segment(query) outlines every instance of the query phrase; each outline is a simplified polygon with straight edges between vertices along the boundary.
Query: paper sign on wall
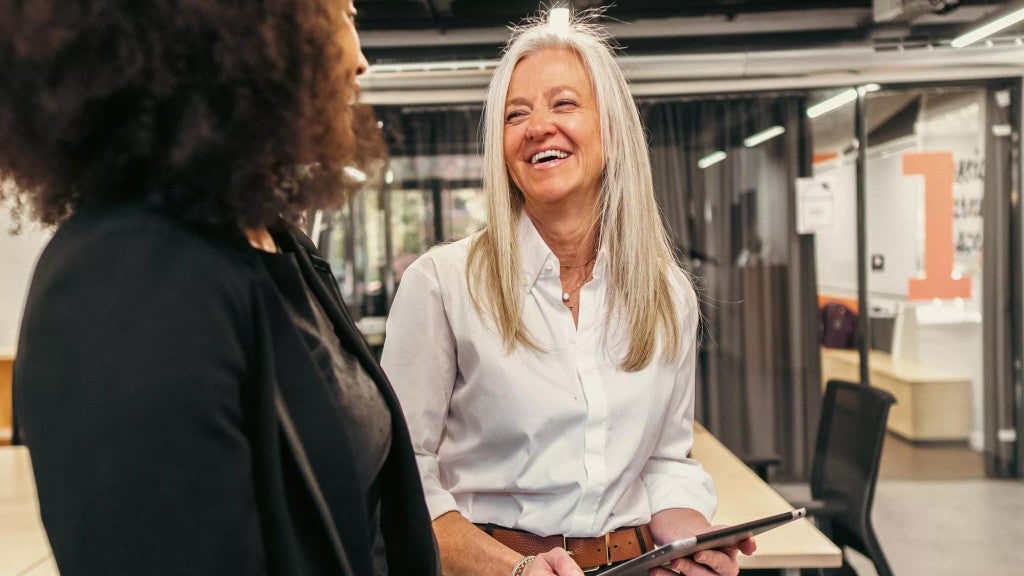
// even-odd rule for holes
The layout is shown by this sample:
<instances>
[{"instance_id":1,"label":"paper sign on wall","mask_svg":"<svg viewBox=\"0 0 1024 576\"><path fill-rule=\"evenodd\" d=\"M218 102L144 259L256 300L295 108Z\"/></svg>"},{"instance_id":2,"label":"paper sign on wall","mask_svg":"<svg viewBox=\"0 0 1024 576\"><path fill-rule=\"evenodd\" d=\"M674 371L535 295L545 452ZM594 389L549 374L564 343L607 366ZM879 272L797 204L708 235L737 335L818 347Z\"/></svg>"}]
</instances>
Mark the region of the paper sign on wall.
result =
<instances>
[{"instance_id":1,"label":"paper sign on wall","mask_svg":"<svg viewBox=\"0 0 1024 576\"><path fill-rule=\"evenodd\" d=\"M796 226L798 234L811 234L818 230L835 226L835 201L834 197L835 181L831 174L811 177L796 179L796 211L797 221Z\"/></svg>"}]
</instances>

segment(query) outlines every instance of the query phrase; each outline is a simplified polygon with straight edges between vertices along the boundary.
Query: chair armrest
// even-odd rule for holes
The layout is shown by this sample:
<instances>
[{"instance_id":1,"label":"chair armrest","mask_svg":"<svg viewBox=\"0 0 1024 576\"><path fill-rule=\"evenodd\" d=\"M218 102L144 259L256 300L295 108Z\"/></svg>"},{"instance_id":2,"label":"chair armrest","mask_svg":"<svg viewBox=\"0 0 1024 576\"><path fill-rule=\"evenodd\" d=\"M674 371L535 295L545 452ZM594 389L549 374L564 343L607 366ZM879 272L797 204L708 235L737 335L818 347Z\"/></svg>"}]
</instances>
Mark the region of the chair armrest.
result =
<instances>
[{"instance_id":1,"label":"chair armrest","mask_svg":"<svg viewBox=\"0 0 1024 576\"><path fill-rule=\"evenodd\" d=\"M772 488L790 504L795 508L806 508L808 517L817 517L823 519L828 519L845 510L845 506L839 499L813 499L809 483L787 483L785 484L773 484Z\"/></svg>"},{"instance_id":2,"label":"chair armrest","mask_svg":"<svg viewBox=\"0 0 1024 576\"><path fill-rule=\"evenodd\" d=\"M741 457L741 460L759 476L763 481L768 482L770 468L776 466L781 465L782 461L778 455L771 454L769 455L753 455Z\"/></svg>"},{"instance_id":3,"label":"chair armrest","mask_svg":"<svg viewBox=\"0 0 1024 576\"><path fill-rule=\"evenodd\" d=\"M795 508L806 508L808 516L823 519L830 519L845 511L846 507L843 503L837 500L821 500L816 499L805 501L794 501L790 500L789 503Z\"/></svg>"}]
</instances>

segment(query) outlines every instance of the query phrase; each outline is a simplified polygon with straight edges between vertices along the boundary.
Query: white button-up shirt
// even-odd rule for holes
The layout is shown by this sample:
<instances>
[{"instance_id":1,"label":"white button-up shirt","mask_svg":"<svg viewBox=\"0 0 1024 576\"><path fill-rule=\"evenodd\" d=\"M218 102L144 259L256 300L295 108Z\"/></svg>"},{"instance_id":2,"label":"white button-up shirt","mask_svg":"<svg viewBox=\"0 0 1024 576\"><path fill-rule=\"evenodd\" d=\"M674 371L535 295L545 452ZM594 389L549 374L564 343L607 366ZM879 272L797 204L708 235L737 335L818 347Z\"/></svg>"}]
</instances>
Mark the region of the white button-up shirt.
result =
<instances>
[{"instance_id":1,"label":"white button-up shirt","mask_svg":"<svg viewBox=\"0 0 1024 576\"><path fill-rule=\"evenodd\" d=\"M543 535L596 536L618 528L649 522L651 515L667 508L694 508L711 519L717 501L712 480L697 462L687 457L693 441L696 300L691 287L679 271L669 273L686 342L679 361L665 362L659 354L639 372L623 372L618 365L629 343L616 330L604 330L610 315L606 302L608 286L606 254L598 253L592 280L581 289L578 328L563 303L558 261L524 214L518 230L524 276L524 325L544 349L542 353L519 345L508 354L491 321L476 312L468 292L465 273L469 239L432 249L406 270L388 319L382 364L399 397L408 423L432 519L454 509L474 523L492 523Z\"/></svg>"}]
</instances>

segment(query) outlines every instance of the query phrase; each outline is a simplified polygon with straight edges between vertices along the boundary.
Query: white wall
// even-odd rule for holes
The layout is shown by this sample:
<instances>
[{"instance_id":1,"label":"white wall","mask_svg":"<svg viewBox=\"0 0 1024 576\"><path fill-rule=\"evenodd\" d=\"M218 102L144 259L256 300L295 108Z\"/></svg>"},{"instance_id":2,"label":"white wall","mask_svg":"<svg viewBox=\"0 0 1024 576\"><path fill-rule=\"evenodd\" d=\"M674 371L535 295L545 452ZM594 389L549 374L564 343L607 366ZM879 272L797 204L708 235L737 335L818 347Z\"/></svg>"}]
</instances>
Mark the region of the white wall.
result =
<instances>
[{"instance_id":1,"label":"white wall","mask_svg":"<svg viewBox=\"0 0 1024 576\"><path fill-rule=\"evenodd\" d=\"M868 284L869 300L906 300L908 280L923 273L923 182L920 176L904 176L902 172L902 156L904 152L952 151L960 177L954 182L953 193L958 206L968 207L954 219L954 241L962 235L973 237L981 234L981 216L974 211L983 194L983 179L968 168L984 164L984 93L979 89L966 89L933 95L926 93L914 136L868 150L866 192L867 214L866 229L868 254L882 254L885 258L885 267L881 271L869 270ZM855 158L852 154L815 168L815 173L834 175L836 224L830 229L817 232L814 239L820 292L832 295L855 296L857 291ZM972 310L979 309L981 273L981 245L966 246L960 245L955 260L956 271L972 277L973 297L965 303Z\"/></svg>"},{"instance_id":2,"label":"white wall","mask_svg":"<svg viewBox=\"0 0 1024 576\"><path fill-rule=\"evenodd\" d=\"M10 235L13 224L10 215L10 203L0 203L0 350L10 350L15 348L23 309L32 272L36 262L51 233L31 223L24 223L19 235Z\"/></svg>"},{"instance_id":3,"label":"white wall","mask_svg":"<svg viewBox=\"0 0 1024 576\"><path fill-rule=\"evenodd\" d=\"M924 222L923 179L918 176L904 176L903 171L903 152L918 152L918 146L904 147L897 146L895 151L869 155L867 170L867 251L869 255L882 255L884 259L884 270L869 270L868 288L873 298L905 300L908 292L909 280L918 276L923 270Z\"/></svg>"},{"instance_id":4,"label":"white wall","mask_svg":"<svg viewBox=\"0 0 1024 576\"><path fill-rule=\"evenodd\" d=\"M820 229L814 234L818 293L836 296L857 297L857 247L856 224L856 168L853 157L849 156L823 167L816 167L815 174L832 176L835 218L832 226L826 229Z\"/></svg>"}]
</instances>

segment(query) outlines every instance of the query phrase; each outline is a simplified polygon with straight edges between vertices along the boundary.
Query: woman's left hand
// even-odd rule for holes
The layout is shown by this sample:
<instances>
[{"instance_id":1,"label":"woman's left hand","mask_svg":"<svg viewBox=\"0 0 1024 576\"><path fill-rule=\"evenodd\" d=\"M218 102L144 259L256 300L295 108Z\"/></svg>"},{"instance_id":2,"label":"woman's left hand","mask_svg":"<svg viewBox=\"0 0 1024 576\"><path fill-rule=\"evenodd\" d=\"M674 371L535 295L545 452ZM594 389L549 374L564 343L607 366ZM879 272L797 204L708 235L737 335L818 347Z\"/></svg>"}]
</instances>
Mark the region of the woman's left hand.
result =
<instances>
[{"instance_id":1,"label":"woman's left hand","mask_svg":"<svg viewBox=\"0 0 1024 576\"><path fill-rule=\"evenodd\" d=\"M649 571L649 576L674 576L679 573L688 576L738 576L739 568L736 558L739 552L749 555L756 551L756 543L752 537L733 546L717 549L712 549L701 551L691 557L677 559L670 564L671 571L665 568L656 568ZM710 524L701 513L691 509L668 509L654 515L649 525L656 545L660 546L676 540L689 537L718 528Z\"/></svg>"}]
</instances>

